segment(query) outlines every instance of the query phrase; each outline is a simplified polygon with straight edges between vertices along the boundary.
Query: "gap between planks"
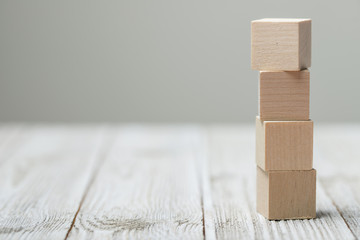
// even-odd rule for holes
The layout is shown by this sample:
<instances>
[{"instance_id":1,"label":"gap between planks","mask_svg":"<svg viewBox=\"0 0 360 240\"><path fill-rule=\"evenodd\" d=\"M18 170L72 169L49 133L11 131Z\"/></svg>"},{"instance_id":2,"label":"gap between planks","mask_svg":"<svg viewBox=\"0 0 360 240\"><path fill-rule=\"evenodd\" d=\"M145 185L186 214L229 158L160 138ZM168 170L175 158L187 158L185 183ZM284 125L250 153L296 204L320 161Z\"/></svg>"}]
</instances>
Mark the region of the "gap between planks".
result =
<instances>
[{"instance_id":1,"label":"gap between planks","mask_svg":"<svg viewBox=\"0 0 360 240\"><path fill-rule=\"evenodd\" d=\"M215 229L214 224L214 210L212 206L211 188L208 163L209 163L208 153L209 143L209 128L201 128L199 132L201 144L201 150L199 156L198 155L199 160L197 161L198 165L196 167L199 171L198 175L200 179L199 180L199 184L201 195L201 202L203 222L203 232L204 240L211 240L216 239Z\"/></svg>"}]
</instances>

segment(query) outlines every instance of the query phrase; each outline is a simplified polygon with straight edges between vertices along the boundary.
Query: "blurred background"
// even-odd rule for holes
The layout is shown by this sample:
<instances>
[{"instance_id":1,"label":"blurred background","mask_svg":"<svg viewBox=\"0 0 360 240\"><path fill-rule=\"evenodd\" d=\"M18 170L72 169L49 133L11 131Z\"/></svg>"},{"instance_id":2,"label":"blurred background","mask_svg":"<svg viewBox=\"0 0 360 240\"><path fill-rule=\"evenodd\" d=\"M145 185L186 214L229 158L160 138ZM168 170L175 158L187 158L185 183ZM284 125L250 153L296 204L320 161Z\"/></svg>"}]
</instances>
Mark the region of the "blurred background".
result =
<instances>
[{"instance_id":1,"label":"blurred background","mask_svg":"<svg viewBox=\"0 0 360 240\"><path fill-rule=\"evenodd\" d=\"M228 123L253 122L257 113L257 72L250 69L250 20L268 17L292 17L313 18L311 85L311 119L320 122L335 122L339 121L354 122L360 121L359 100L360 79L358 74L360 50L360 0L326 1L290 1L280 0L264 1L153 0L103 1L77 1L1 0L0 5L0 121L7 122L148 122L161 123L165 122Z\"/></svg>"}]
</instances>

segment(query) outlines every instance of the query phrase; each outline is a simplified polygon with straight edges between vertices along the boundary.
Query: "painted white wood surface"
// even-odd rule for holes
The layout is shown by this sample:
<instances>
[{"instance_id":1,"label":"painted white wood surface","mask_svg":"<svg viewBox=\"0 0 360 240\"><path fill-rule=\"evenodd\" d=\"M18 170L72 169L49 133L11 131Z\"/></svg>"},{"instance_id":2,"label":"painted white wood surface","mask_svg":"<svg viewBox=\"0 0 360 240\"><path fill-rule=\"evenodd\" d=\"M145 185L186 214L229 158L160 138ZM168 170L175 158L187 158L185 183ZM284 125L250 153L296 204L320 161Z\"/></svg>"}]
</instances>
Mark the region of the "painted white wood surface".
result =
<instances>
[{"instance_id":1,"label":"painted white wood surface","mask_svg":"<svg viewBox=\"0 0 360 240\"><path fill-rule=\"evenodd\" d=\"M203 235L203 224L200 185L196 165L199 146L199 136L196 130L184 128L182 129L160 128L149 129L138 127L119 129L113 146L105 157L105 161L91 187L82 206L70 235L70 239L107 239L112 238L161 239L201 239Z\"/></svg>"},{"instance_id":2,"label":"painted white wood surface","mask_svg":"<svg viewBox=\"0 0 360 240\"><path fill-rule=\"evenodd\" d=\"M317 195L317 218L313 220L268 221L255 212L255 132L254 125L197 127L189 126L132 126L115 127L85 126L0 126L0 239L229 239L358 239L360 234L360 125L337 125L315 126L314 165L318 172Z\"/></svg>"},{"instance_id":3,"label":"painted white wood surface","mask_svg":"<svg viewBox=\"0 0 360 240\"><path fill-rule=\"evenodd\" d=\"M6 148L2 147L0 156L0 239L64 239L70 227L84 192L97 161L97 154L103 140L103 130L96 128L45 127L27 128L12 142L12 146L8 146L11 152Z\"/></svg>"},{"instance_id":4,"label":"painted white wood surface","mask_svg":"<svg viewBox=\"0 0 360 240\"><path fill-rule=\"evenodd\" d=\"M316 136L315 137L316 141L317 153L315 156L319 161L315 162L317 168L322 169L319 173L321 182L325 189L327 194L332 201L354 235L358 238L360 238L360 125L352 125L333 126L320 126Z\"/></svg>"}]
</instances>

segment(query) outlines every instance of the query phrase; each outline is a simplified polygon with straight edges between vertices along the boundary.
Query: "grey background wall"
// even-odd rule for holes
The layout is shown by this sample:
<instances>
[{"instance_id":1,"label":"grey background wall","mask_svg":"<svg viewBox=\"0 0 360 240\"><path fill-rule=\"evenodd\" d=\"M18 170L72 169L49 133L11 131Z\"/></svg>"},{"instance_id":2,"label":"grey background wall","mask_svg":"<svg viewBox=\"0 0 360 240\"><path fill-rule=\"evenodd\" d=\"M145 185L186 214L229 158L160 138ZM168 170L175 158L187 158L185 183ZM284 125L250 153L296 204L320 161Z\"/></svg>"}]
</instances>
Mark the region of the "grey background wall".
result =
<instances>
[{"instance_id":1,"label":"grey background wall","mask_svg":"<svg viewBox=\"0 0 360 240\"><path fill-rule=\"evenodd\" d=\"M326 1L290 1L286 0L258 1L158 0L76 1L2 0L0 4L0 121L111 122L230 122L253 121L257 111L257 72L250 69L250 20L266 17L311 17L313 21L313 65L311 69L311 117L317 121L360 121L359 100L360 76L358 72L360 51L360 0Z\"/></svg>"}]
</instances>

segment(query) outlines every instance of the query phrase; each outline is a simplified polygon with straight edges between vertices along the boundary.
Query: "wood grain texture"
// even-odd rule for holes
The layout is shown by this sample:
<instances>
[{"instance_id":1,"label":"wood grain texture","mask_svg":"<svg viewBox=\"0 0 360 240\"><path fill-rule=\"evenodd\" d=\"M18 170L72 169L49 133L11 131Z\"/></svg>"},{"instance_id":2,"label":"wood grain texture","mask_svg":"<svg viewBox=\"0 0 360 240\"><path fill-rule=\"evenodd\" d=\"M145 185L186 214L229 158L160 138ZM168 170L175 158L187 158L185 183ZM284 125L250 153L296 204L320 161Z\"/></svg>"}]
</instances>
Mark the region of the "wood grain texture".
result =
<instances>
[{"instance_id":1,"label":"wood grain texture","mask_svg":"<svg viewBox=\"0 0 360 240\"><path fill-rule=\"evenodd\" d=\"M356 239L354 235L348 227L342 216L343 213L338 211L333 199L329 198L328 194L321 183L322 179L317 184L317 218L308 220L292 220L270 221L267 220L255 211L255 183L256 167L253 161L255 148L253 142L255 142L254 130L250 127L249 128L231 127L216 127L211 130L209 136L209 168L211 183L211 192L216 230L216 235L217 239ZM326 167L326 158L319 161L317 165L320 174ZM355 191L360 192L359 188ZM325 132L330 129L324 129Z\"/></svg>"},{"instance_id":2,"label":"wood grain texture","mask_svg":"<svg viewBox=\"0 0 360 240\"><path fill-rule=\"evenodd\" d=\"M356 124L345 124L343 125L320 125L319 128L318 134L315 135L315 144L317 151L315 151L314 156L321 161L315 161L315 167L320 167L324 170L318 172L319 174L320 180L327 194L331 199L343 218L347 223L353 234L359 238L360 234L360 182L359 167L360 152L358 143L360 142L360 125Z\"/></svg>"},{"instance_id":3,"label":"wood grain texture","mask_svg":"<svg viewBox=\"0 0 360 240\"><path fill-rule=\"evenodd\" d=\"M204 228L200 181L198 169L196 168L201 146L198 135L196 130L183 128L178 129L160 128L139 128L135 127L120 130L113 146L106 157L105 162L89 191L77 217L75 224L68 239L202 239L204 235Z\"/></svg>"},{"instance_id":4,"label":"wood grain texture","mask_svg":"<svg viewBox=\"0 0 360 240\"><path fill-rule=\"evenodd\" d=\"M252 69L259 70L272 70L293 71L297 71L311 67L311 19L261 19L259 20L252 21L251 26L251 61Z\"/></svg>"},{"instance_id":5,"label":"wood grain texture","mask_svg":"<svg viewBox=\"0 0 360 240\"><path fill-rule=\"evenodd\" d=\"M258 116L256 119L256 162L259 167L266 171L273 170L311 170L313 167L313 123L311 120L307 121L261 121Z\"/></svg>"},{"instance_id":6,"label":"wood grain texture","mask_svg":"<svg viewBox=\"0 0 360 240\"><path fill-rule=\"evenodd\" d=\"M316 170L286 171L269 171L265 172L261 168L257 167L257 211L268 219L272 220L293 219L307 219L316 217Z\"/></svg>"},{"instance_id":7,"label":"wood grain texture","mask_svg":"<svg viewBox=\"0 0 360 240\"><path fill-rule=\"evenodd\" d=\"M179 239L357 239L360 231L360 196L359 159L360 125L333 125L323 126L319 124L315 130L314 166L317 170L317 218L310 220L295 220L269 221L256 212L256 166L254 162L255 144L255 130L253 125L233 126L216 126L205 128L164 126L155 127L127 126L120 128L93 126L76 127L62 126L45 127L40 125L20 128L0 127L0 239L64 239L69 230L68 239L134 239L138 238Z\"/></svg>"},{"instance_id":8,"label":"wood grain texture","mask_svg":"<svg viewBox=\"0 0 360 240\"><path fill-rule=\"evenodd\" d=\"M259 116L261 120L309 120L309 109L310 87L310 74L308 70L303 70L301 71L293 71L289 72L279 71L276 72L272 71L261 71L259 75Z\"/></svg>"},{"instance_id":9,"label":"wood grain texture","mask_svg":"<svg viewBox=\"0 0 360 240\"><path fill-rule=\"evenodd\" d=\"M95 128L41 127L26 129L21 135L20 140L15 144L17 148L11 154L1 155L0 168L0 239L64 239L78 208L86 186L89 180L96 161L96 156L102 140L102 130Z\"/></svg>"}]
</instances>

